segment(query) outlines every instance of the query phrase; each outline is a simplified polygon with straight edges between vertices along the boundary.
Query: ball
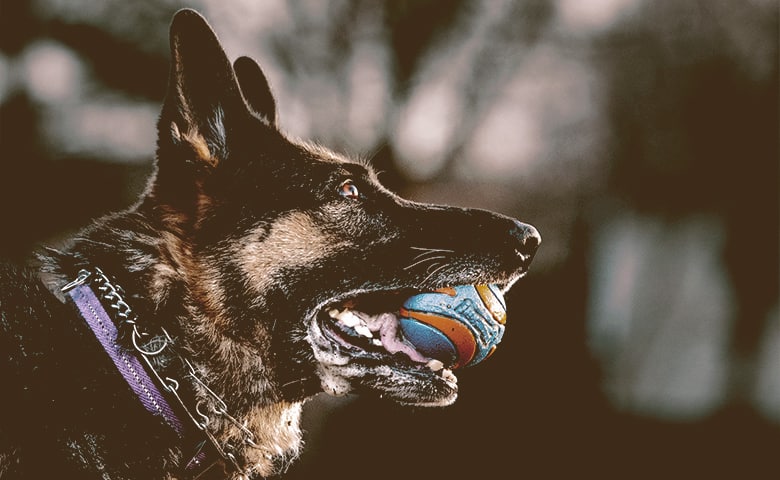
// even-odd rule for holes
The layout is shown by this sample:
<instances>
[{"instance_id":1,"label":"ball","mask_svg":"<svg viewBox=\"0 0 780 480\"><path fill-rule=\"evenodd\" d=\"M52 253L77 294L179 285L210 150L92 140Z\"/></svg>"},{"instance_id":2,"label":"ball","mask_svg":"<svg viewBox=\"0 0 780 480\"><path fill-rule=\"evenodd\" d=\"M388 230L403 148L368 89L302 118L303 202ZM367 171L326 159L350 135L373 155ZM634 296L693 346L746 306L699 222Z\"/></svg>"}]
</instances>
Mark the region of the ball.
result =
<instances>
[{"instance_id":1,"label":"ball","mask_svg":"<svg viewBox=\"0 0 780 480\"><path fill-rule=\"evenodd\" d=\"M445 365L457 368L475 365L489 357L493 352L503 336L506 320L506 305L502 293L496 285L463 285L415 295L405 301L400 311L400 327L405 338L420 352L428 357L442 361Z\"/></svg>"}]
</instances>

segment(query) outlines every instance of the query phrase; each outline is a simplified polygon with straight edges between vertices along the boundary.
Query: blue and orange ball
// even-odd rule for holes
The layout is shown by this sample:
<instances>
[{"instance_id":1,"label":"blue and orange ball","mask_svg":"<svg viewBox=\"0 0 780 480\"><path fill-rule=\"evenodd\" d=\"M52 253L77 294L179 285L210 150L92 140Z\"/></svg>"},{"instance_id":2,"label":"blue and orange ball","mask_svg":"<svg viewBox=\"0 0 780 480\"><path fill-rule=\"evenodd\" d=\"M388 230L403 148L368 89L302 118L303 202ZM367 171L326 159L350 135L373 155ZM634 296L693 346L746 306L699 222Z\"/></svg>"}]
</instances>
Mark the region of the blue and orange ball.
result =
<instances>
[{"instance_id":1,"label":"blue and orange ball","mask_svg":"<svg viewBox=\"0 0 780 480\"><path fill-rule=\"evenodd\" d=\"M421 353L431 358L439 360L451 368L459 368L474 365L486 359L494 352L504 333L506 320L506 305L502 293L496 285L464 285L440 289L434 292L418 294L407 299L400 311L400 324L404 337Z\"/></svg>"}]
</instances>

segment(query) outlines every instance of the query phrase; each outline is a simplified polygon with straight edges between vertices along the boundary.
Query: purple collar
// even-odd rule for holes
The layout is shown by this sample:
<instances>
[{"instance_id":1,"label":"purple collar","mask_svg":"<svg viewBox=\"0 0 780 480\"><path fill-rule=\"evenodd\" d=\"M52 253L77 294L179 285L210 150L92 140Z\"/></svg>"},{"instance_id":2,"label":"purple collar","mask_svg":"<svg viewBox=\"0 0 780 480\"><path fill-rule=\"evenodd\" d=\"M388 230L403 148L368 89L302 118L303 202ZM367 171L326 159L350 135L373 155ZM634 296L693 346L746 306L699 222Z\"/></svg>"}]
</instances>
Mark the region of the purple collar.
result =
<instances>
[{"instance_id":1,"label":"purple collar","mask_svg":"<svg viewBox=\"0 0 780 480\"><path fill-rule=\"evenodd\" d=\"M204 420L198 421L187 408L178 393L178 382L170 378L162 379L150 361L150 357L161 353L172 341L165 330L162 345L156 345L153 351L138 343L139 334L132 311L122 298L121 288L114 286L100 269L95 268L94 273L86 270L80 271L77 278L62 288L62 292L71 300L125 380L147 411L157 416L174 431L182 441L187 441L192 428L187 428L166 399L158 384L180 404L199 430L205 434L205 438L195 443L194 453L184 458L189 458L183 469L190 478L197 478L217 463L216 456L208 444L213 444L221 455L236 467L235 457L222 449L206 428L209 419L201 414ZM108 313L105 306L115 310L119 321L119 328L133 328L130 334L135 352L125 346L119 341L120 333L117 325ZM91 286L96 283L98 294ZM152 379L150 371L157 380Z\"/></svg>"}]
</instances>

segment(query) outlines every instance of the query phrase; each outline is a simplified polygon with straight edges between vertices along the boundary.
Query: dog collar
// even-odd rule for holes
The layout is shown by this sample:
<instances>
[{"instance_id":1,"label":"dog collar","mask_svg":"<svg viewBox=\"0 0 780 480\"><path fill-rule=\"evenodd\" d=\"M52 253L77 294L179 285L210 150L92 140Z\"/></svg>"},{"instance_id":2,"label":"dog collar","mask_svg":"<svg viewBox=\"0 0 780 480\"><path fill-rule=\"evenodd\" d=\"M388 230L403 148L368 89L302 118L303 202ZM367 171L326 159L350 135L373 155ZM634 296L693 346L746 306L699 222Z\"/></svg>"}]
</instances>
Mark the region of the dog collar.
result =
<instances>
[{"instance_id":1,"label":"dog collar","mask_svg":"<svg viewBox=\"0 0 780 480\"><path fill-rule=\"evenodd\" d=\"M73 281L62 287L61 291L72 302L120 373L147 411L157 416L184 441L188 440L193 429L183 423L167 399L174 400L195 426L206 438L194 443L193 453L184 457L189 459L182 467L189 478L198 478L218 463L221 456L226 465L234 467L236 471L244 473L237 461L233 446L220 443L209 431L210 416L220 416L234 424L244 434L244 443L254 446L254 435L241 423L229 414L225 402L205 384L192 364L176 352L173 338L161 327L158 335L152 335L141 331L136 322L137 317L123 298L123 290L112 282L98 267L91 270L81 270ZM161 373L151 360L164 351L170 352L180 360L189 379L203 387L209 397L209 402L198 402L195 407L189 407L179 394L179 383L176 379ZM114 311L114 319L107 311ZM130 338L129 342L121 341Z\"/></svg>"}]
</instances>

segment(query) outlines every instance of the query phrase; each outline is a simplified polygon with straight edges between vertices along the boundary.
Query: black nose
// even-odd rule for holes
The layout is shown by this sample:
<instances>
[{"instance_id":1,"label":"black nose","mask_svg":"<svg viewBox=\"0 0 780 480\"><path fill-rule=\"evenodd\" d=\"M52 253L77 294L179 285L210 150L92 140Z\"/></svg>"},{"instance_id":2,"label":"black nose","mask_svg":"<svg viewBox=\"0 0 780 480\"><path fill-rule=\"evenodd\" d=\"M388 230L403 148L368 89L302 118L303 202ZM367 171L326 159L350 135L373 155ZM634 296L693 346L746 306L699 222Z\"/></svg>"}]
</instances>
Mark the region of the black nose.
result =
<instances>
[{"instance_id":1,"label":"black nose","mask_svg":"<svg viewBox=\"0 0 780 480\"><path fill-rule=\"evenodd\" d=\"M518 241L515 248L516 253L522 258L524 264L527 265L531 262L541 242L541 237L537 229L531 225L516 221L515 224L511 231L512 234Z\"/></svg>"}]
</instances>

